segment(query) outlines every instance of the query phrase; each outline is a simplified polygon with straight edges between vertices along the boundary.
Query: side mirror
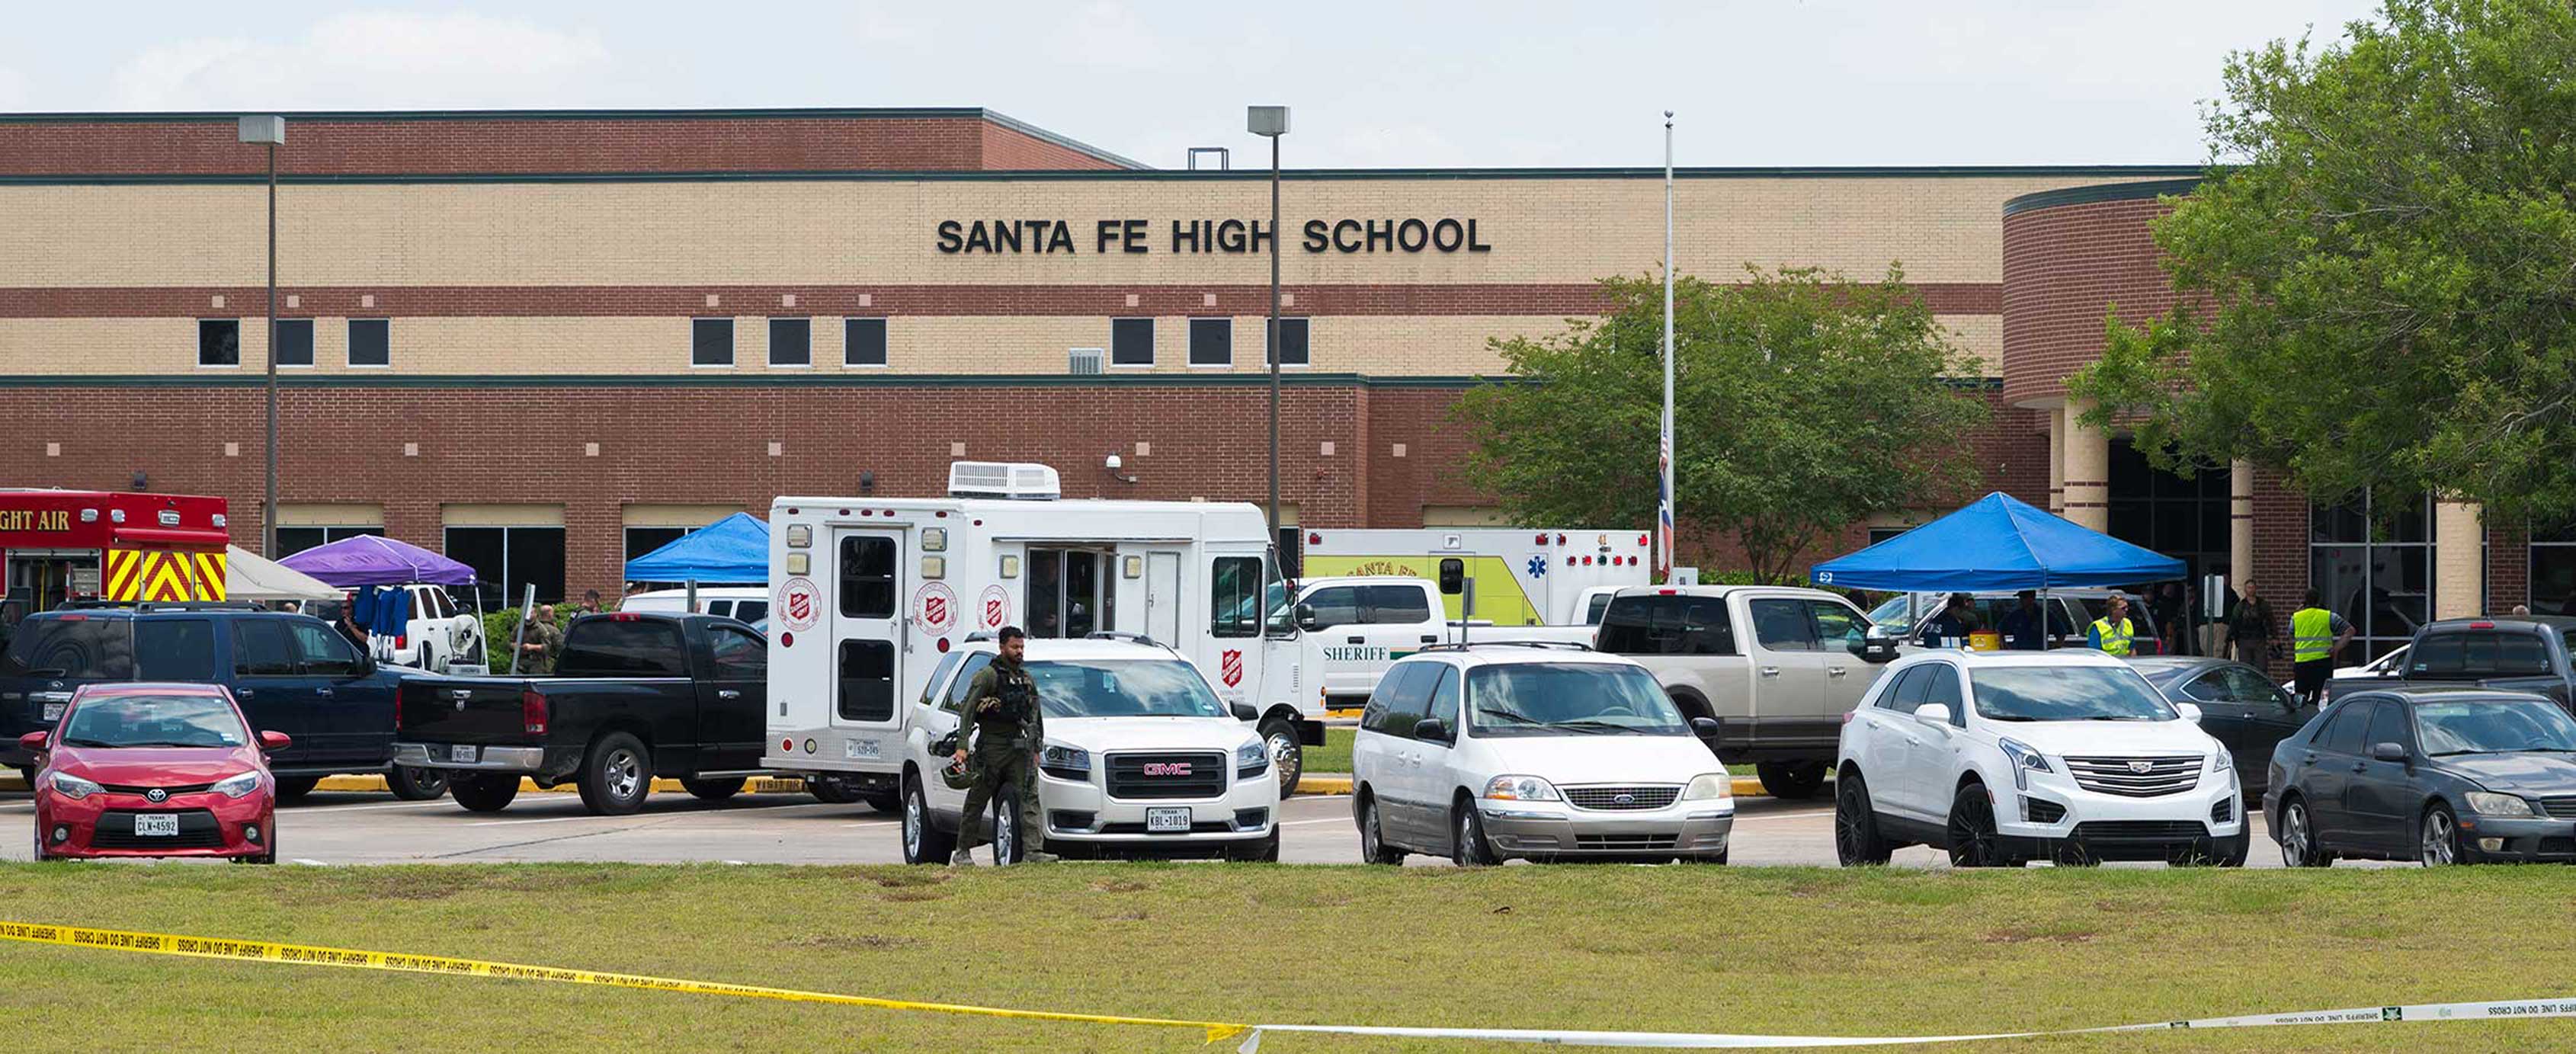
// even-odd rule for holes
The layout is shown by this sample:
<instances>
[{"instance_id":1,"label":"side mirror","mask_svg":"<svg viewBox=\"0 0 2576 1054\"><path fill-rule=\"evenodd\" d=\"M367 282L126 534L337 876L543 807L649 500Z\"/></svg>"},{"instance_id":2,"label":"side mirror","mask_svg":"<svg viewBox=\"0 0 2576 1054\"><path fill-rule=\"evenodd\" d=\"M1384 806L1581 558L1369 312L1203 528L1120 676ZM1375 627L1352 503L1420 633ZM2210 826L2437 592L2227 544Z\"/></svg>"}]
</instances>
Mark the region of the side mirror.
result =
<instances>
[{"instance_id":1,"label":"side mirror","mask_svg":"<svg viewBox=\"0 0 2576 1054\"><path fill-rule=\"evenodd\" d=\"M2198 723L2202 720L2203 714L2202 709L2194 703L2186 702L2181 702L2174 704L2178 712L2183 719L2190 722Z\"/></svg>"},{"instance_id":2,"label":"side mirror","mask_svg":"<svg viewBox=\"0 0 2576 1054\"><path fill-rule=\"evenodd\" d=\"M1445 722L1435 719L1425 719L1415 724L1414 737L1420 740L1447 743L1454 741L1454 734Z\"/></svg>"},{"instance_id":3,"label":"side mirror","mask_svg":"<svg viewBox=\"0 0 2576 1054\"><path fill-rule=\"evenodd\" d=\"M1898 646L1896 640L1888 635L1882 627L1871 626L1855 649L1856 653L1864 662L1872 664L1883 664L1894 661L1898 656Z\"/></svg>"},{"instance_id":4,"label":"side mirror","mask_svg":"<svg viewBox=\"0 0 2576 1054\"><path fill-rule=\"evenodd\" d=\"M1915 709L1914 714L1917 718L1926 722L1947 725L1950 721L1950 710L1945 704L1935 703L1925 703Z\"/></svg>"},{"instance_id":5,"label":"side mirror","mask_svg":"<svg viewBox=\"0 0 2576 1054\"><path fill-rule=\"evenodd\" d=\"M2404 763L2407 759L2407 751L2401 744L2393 742L2380 742L2371 747L2371 756L2374 761Z\"/></svg>"},{"instance_id":6,"label":"side mirror","mask_svg":"<svg viewBox=\"0 0 2576 1054\"><path fill-rule=\"evenodd\" d=\"M1438 580L1440 592L1445 595L1461 595L1464 590L1464 566L1462 558L1446 558L1440 561L1438 572Z\"/></svg>"},{"instance_id":7,"label":"side mirror","mask_svg":"<svg viewBox=\"0 0 2576 1054\"><path fill-rule=\"evenodd\" d=\"M18 742L21 749L30 753L41 753L48 749L49 732L41 730L26 733L19 737Z\"/></svg>"},{"instance_id":8,"label":"side mirror","mask_svg":"<svg viewBox=\"0 0 2576 1054\"><path fill-rule=\"evenodd\" d=\"M1320 623L1316 610L1309 604L1300 603L1294 607L1294 622L1302 631L1315 632L1325 628Z\"/></svg>"},{"instance_id":9,"label":"side mirror","mask_svg":"<svg viewBox=\"0 0 2576 1054\"><path fill-rule=\"evenodd\" d=\"M1230 704L1230 712L1238 721L1253 722L1258 720L1260 716L1260 711L1248 703L1237 702Z\"/></svg>"},{"instance_id":10,"label":"side mirror","mask_svg":"<svg viewBox=\"0 0 2576 1054\"><path fill-rule=\"evenodd\" d=\"M292 740L288 735L281 732L264 730L256 733L261 750L265 753L274 753L284 751L292 745Z\"/></svg>"},{"instance_id":11,"label":"side mirror","mask_svg":"<svg viewBox=\"0 0 2576 1054\"><path fill-rule=\"evenodd\" d=\"M1693 717L1689 722L1691 729L1696 736L1704 740L1715 740L1721 737L1724 725L1715 717Z\"/></svg>"}]
</instances>

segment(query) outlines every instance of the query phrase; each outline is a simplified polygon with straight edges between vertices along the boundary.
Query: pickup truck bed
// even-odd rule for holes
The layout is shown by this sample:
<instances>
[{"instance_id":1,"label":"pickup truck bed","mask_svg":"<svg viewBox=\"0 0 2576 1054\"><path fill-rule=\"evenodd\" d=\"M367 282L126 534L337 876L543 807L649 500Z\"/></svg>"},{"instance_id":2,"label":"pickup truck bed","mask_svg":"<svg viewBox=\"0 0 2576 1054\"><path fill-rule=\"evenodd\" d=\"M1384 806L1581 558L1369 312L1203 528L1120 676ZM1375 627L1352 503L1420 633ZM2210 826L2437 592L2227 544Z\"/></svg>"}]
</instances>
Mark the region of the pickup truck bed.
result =
<instances>
[{"instance_id":1,"label":"pickup truck bed","mask_svg":"<svg viewBox=\"0 0 2576 1054\"><path fill-rule=\"evenodd\" d=\"M567 630L560 677L413 677L403 684L397 709L396 756L402 763L447 771L458 802L469 810L496 811L507 806L524 776L545 787L574 782L591 811L609 816L640 810L654 777L679 777L699 798L720 799L740 790L742 777L760 771L766 686L766 641L735 620L703 615L620 613L577 618Z\"/></svg>"},{"instance_id":2,"label":"pickup truck bed","mask_svg":"<svg viewBox=\"0 0 2576 1054\"><path fill-rule=\"evenodd\" d=\"M2383 676L2335 678L2326 685L2329 699L2355 691L2404 687L2474 685L2499 690L2528 692L2549 697L2563 707L2576 709L2576 632L2576 618L2552 616L2457 619L2428 624L2418 631L2404 663Z\"/></svg>"}]
</instances>

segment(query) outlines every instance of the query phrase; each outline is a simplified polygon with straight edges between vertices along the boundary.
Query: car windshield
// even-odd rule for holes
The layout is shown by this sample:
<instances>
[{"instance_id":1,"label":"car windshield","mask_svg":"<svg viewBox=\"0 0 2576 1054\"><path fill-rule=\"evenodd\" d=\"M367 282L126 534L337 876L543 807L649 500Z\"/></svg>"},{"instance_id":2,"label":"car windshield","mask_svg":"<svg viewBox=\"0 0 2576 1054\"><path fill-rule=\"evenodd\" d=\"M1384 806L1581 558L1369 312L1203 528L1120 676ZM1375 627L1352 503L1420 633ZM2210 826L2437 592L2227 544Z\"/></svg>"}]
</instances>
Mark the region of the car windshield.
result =
<instances>
[{"instance_id":1,"label":"car windshield","mask_svg":"<svg viewBox=\"0 0 2576 1054\"><path fill-rule=\"evenodd\" d=\"M1031 661L1025 665L1037 687L1046 716L1056 718L1105 717L1226 717L1229 713L1195 668L1182 660L1065 660Z\"/></svg>"},{"instance_id":2,"label":"car windshield","mask_svg":"<svg viewBox=\"0 0 2576 1054\"><path fill-rule=\"evenodd\" d=\"M1914 620L1909 616L1908 595L1900 594L1868 611L1868 617L1873 624L1903 632L1911 632Z\"/></svg>"},{"instance_id":3,"label":"car windshield","mask_svg":"<svg viewBox=\"0 0 2576 1054\"><path fill-rule=\"evenodd\" d=\"M2541 700L2492 700L2420 703L2414 707L2418 738L2428 756L2532 751L2551 752L2576 752L2576 722L2553 703Z\"/></svg>"},{"instance_id":4,"label":"car windshield","mask_svg":"<svg viewBox=\"0 0 2576 1054\"><path fill-rule=\"evenodd\" d=\"M66 745L93 747L239 747L247 742L246 731L232 706L222 698L205 695L117 695L84 700L70 710L62 734Z\"/></svg>"},{"instance_id":5,"label":"car windshield","mask_svg":"<svg viewBox=\"0 0 2576 1054\"><path fill-rule=\"evenodd\" d=\"M1479 737L1602 734L1689 735L1691 730L1654 677L1642 668L1598 663L1516 663L1479 666L1468 672L1466 704L1471 727Z\"/></svg>"},{"instance_id":6,"label":"car windshield","mask_svg":"<svg viewBox=\"0 0 2576 1054\"><path fill-rule=\"evenodd\" d=\"M2001 721L2172 720L2179 716L2137 672L2125 667L2063 666L2020 666L1975 669L1971 673L1976 711L1988 719Z\"/></svg>"}]
</instances>

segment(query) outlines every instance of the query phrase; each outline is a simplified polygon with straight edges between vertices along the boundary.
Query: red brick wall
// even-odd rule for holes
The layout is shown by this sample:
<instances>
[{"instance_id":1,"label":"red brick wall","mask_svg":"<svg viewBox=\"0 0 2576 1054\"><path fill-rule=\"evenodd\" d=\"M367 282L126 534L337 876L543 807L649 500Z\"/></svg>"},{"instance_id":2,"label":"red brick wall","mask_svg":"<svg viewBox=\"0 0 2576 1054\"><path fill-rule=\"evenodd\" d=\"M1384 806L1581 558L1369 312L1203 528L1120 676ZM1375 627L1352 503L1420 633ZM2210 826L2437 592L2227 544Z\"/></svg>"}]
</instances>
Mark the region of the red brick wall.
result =
<instances>
[{"instance_id":1,"label":"red brick wall","mask_svg":"<svg viewBox=\"0 0 2576 1054\"><path fill-rule=\"evenodd\" d=\"M2006 400L2016 403L2064 396L2064 378L2100 356L2104 346L2106 309L2115 305L2124 320L2137 322L2169 310L2175 299L2168 275L2161 269L2147 224L2166 209L2153 197L2029 209L2003 217L2003 369Z\"/></svg>"},{"instance_id":2,"label":"red brick wall","mask_svg":"<svg viewBox=\"0 0 2576 1054\"><path fill-rule=\"evenodd\" d=\"M939 171L1121 167L1105 159L972 116L859 116L818 113L786 116L526 117L289 119L286 142L279 150L280 171L301 175L856 170ZM0 121L0 175L129 174L255 174L265 172L265 148L239 143L233 120Z\"/></svg>"}]
</instances>

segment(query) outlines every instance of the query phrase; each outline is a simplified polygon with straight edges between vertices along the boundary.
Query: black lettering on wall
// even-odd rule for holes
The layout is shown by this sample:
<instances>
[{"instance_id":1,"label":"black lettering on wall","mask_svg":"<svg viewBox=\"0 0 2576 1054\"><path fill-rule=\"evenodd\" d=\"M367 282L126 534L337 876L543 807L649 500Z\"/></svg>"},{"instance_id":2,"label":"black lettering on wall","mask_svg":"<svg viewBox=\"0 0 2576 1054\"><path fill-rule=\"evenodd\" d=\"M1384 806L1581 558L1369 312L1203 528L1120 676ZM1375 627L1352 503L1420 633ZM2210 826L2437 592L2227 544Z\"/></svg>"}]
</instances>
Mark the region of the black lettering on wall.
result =
<instances>
[{"instance_id":1,"label":"black lettering on wall","mask_svg":"<svg viewBox=\"0 0 2576 1054\"><path fill-rule=\"evenodd\" d=\"M1464 242L1464 229L1456 219L1442 219L1433 227L1432 236L1433 245L1441 252L1455 252Z\"/></svg>"},{"instance_id":2,"label":"black lettering on wall","mask_svg":"<svg viewBox=\"0 0 2576 1054\"><path fill-rule=\"evenodd\" d=\"M1466 221L1466 234L1468 245L1468 250L1472 252L1490 252L1492 247L1488 244L1483 243L1479 240L1477 230L1477 221L1471 218Z\"/></svg>"},{"instance_id":3,"label":"black lettering on wall","mask_svg":"<svg viewBox=\"0 0 2576 1054\"><path fill-rule=\"evenodd\" d=\"M1014 253L1022 251L1022 228L1018 222L997 220L992 224L993 236L993 250L998 252L1005 248Z\"/></svg>"},{"instance_id":4,"label":"black lettering on wall","mask_svg":"<svg viewBox=\"0 0 2576 1054\"><path fill-rule=\"evenodd\" d=\"M1323 252L1328 243L1328 224L1322 220L1309 220L1304 227L1304 250L1310 253Z\"/></svg>"},{"instance_id":5,"label":"black lettering on wall","mask_svg":"<svg viewBox=\"0 0 2576 1054\"><path fill-rule=\"evenodd\" d=\"M1073 253L1075 249L1069 234L1069 229L1065 221L1059 220L1053 222L1048 238L1045 251L1052 253L1058 251Z\"/></svg>"},{"instance_id":6,"label":"black lettering on wall","mask_svg":"<svg viewBox=\"0 0 2576 1054\"><path fill-rule=\"evenodd\" d=\"M1176 253L1183 252L1203 252L1201 241L1201 221L1187 221L1173 220L1172 225L1172 251Z\"/></svg>"},{"instance_id":7,"label":"black lettering on wall","mask_svg":"<svg viewBox=\"0 0 2576 1054\"><path fill-rule=\"evenodd\" d=\"M1146 219L1129 219L1122 222L1123 229L1121 238L1125 253L1142 254L1150 251L1146 241Z\"/></svg>"},{"instance_id":8,"label":"black lettering on wall","mask_svg":"<svg viewBox=\"0 0 2576 1054\"><path fill-rule=\"evenodd\" d=\"M1246 234L1243 220L1228 219L1219 223L1216 228L1215 245L1227 253L1242 253L1246 246Z\"/></svg>"},{"instance_id":9,"label":"black lettering on wall","mask_svg":"<svg viewBox=\"0 0 2576 1054\"><path fill-rule=\"evenodd\" d=\"M1407 252L1420 252L1428 242L1429 232L1424 221L1417 219L1406 219L1399 225L1396 240L1399 247Z\"/></svg>"},{"instance_id":10,"label":"black lettering on wall","mask_svg":"<svg viewBox=\"0 0 2576 1054\"><path fill-rule=\"evenodd\" d=\"M1344 219L1335 223L1333 230L1334 247L1339 251L1345 253L1355 253L1361 251L1362 243L1355 238L1346 239L1345 234L1356 235L1361 231L1361 225L1357 220Z\"/></svg>"},{"instance_id":11,"label":"black lettering on wall","mask_svg":"<svg viewBox=\"0 0 2576 1054\"><path fill-rule=\"evenodd\" d=\"M938 251L945 254L955 254L962 249L961 226L958 221L949 220L940 222L937 229L938 239L937 243Z\"/></svg>"},{"instance_id":12,"label":"black lettering on wall","mask_svg":"<svg viewBox=\"0 0 2576 1054\"><path fill-rule=\"evenodd\" d=\"M1365 228L1367 251L1371 253L1379 252L1381 243L1386 247L1385 251L1392 252L1394 248L1395 221L1391 220L1383 221L1371 220L1366 222Z\"/></svg>"}]
</instances>

